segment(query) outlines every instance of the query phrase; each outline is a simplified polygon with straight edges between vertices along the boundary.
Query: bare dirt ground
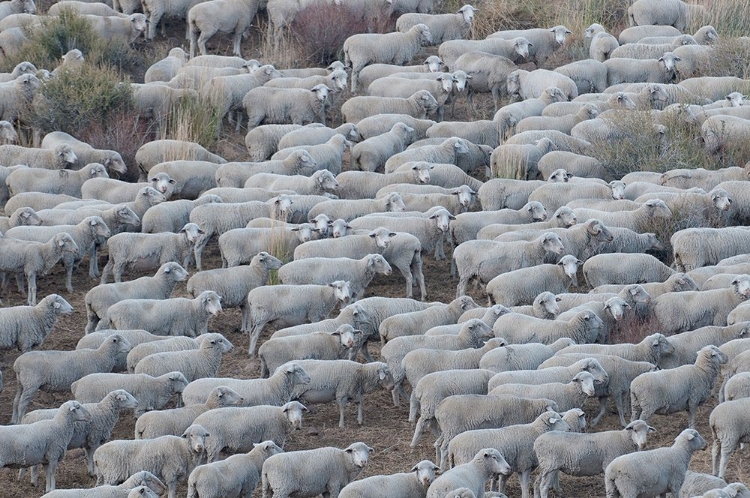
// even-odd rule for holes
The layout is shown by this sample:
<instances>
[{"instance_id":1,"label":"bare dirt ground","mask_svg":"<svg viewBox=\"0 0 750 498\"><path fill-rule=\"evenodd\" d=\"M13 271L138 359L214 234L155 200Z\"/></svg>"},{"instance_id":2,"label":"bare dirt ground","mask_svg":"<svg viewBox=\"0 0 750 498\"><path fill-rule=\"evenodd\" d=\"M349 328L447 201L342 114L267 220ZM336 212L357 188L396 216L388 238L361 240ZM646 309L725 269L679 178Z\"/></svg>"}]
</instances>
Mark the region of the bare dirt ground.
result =
<instances>
[{"instance_id":1,"label":"bare dirt ground","mask_svg":"<svg viewBox=\"0 0 750 498\"><path fill-rule=\"evenodd\" d=\"M363 441L377 450L361 476L408 471L417 461L434 458L433 436L424 436L416 449L410 449L409 445L413 432L413 425L407 421L408 406L393 407L389 391L380 391L366 397L364 425L356 426L356 414L353 404L346 411L346 428L338 429L338 410L334 404L315 406L304 422L305 428L292 434L286 444L286 451L306 449L329 445L343 447L355 441ZM62 268L55 267L50 274L40 280L39 296L55 292L64 296L75 308L74 314L62 318L41 349L73 349L80 338L86 321L83 298L86 292L94 283L80 270L74 280L76 290L72 295L64 291ZM236 348L224 358L219 376L254 378L259 376L258 362L246 356L247 336L239 333L240 318L238 310L226 310L211 321L209 329L226 334ZM57 484L59 488L88 487L95 485L95 479L88 476L85 469L85 456L82 450L75 450L68 453L57 469ZM448 262L437 263L429 257L425 261L425 276L430 300L450 301L455 292L454 282L450 281ZM20 353L3 351L0 361L0 366L5 376L5 389L0 395L0 423L9 424L16 383L12 365ZM685 413L668 416L655 416L649 421L658 431L648 444L649 448L668 445L688 423ZM3 469L0 473L0 496L33 498L43 495L43 477L37 489L27 481L17 482L15 470ZM603 478L572 478L562 475L563 497L604 497ZM696 454L691 465L692 470L710 473L710 430L707 423L709 414L717 402L713 399L700 409L698 429L709 443L709 449ZM403 296L405 283L399 274L388 277L378 276L368 289L367 296ZM730 460L728 481L749 481L750 464L739 450ZM29 409L56 407L72 396L67 393L40 393L36 396ZM120 420L114 434L116 438L132 438L135 419L126 414ZM616 413L613 404L597 431L618 429ZM210 255L204 259L208 268L221 266L217 246L212 243L208 248ZM4 297L4 306L24 305L26 300L14 292ZM507 489L509 497L521 496L517 478L512 478ZM596 403L590 402L585 409L588 416L593 417L597 409ZM181 283L176 290L175 295L186 295L185 285ZM372 343L369 348L377 358L379 345ZM178 496L185 496L185 484L178 487ZM479 304L484 304L484 298L477 293L474 297ZM266 330L265 339L273 330Z\"/></svg>"}]
</instances>

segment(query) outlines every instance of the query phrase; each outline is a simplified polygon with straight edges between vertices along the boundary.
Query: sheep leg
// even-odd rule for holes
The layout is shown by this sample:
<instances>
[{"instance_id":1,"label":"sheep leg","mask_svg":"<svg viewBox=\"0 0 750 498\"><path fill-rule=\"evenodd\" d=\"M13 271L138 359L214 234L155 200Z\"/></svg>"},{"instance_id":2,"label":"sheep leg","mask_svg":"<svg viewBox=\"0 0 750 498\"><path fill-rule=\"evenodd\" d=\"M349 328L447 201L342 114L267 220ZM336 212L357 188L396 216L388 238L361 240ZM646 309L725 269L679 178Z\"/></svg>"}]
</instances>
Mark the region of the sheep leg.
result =
<instances>
[{"instance_id":1,"label":"sheep leg","mask_svg":"<svg viewBox=\"0 0 750 498\"><path fill-rule=\"evenodd\" d=\"M74 265L74 261L72 256L67 256L67 255L63 258L63 262L66 273L66 288L67 292L71 293L73 292L72 281L72 276Z\"/></svg>"},{"instance_id":2,"label":"sheep leg","mask_svg":"<svg viewBox=\"0 0 750 498\"><path fill-rule=\"evenodd\" d=\"M592 427L596 426L603 417L606 411L607 397L599 397L598 400L600 409L595 418L592 420L591 425Z\"/></svg>"},{"instance_id":3,"label":"sheep leg","mask_svg":"<svg viewBox=\"0 0 750 498\"><path fill-rule=\"evenodd\" d=\"M42 466L41 464L30 467L30 481L35 488L38 484L38 480L39 472L43 469L43 465Z\"/></svg>"},{"instance_id":4,"label":"sheep leg","mask_svg":"<svg viewBox=\"0 0 750 498\"><path fill-rule=\"evenodd\" d=\"M95 447L85 447L85 451L87 459L87 468L88 474L92 477L96 477L96 472L94 462L93 455L95 451L99 446L98 445Z\"/></svg>"},{"instance_id":5,"label":"sheep leg","mask_svg":"<svg viewBox=\"0 0 750 498\"><path fill-rule=\"evenodd\" d=\"M737 446L738 442L736 441L723 441L721 445L720 461L719 468L718 477L723 479L726 472L726 468L728 464L728 460L735 450Z\"/></svg>"},{"instance_id":6,"label":"sheep leg","mask_svg":"<svg viewBox=\"0 0 750 498\"><path fill-rule=\"evenodd\" d=\"M46 487L45 492L49 493L55 489L56 482L55 481L56 467L58 462L57 458L51 458L46 468Z\"/></svg>"},{"instance_id":7,"label":"sheep leg","mask_svg":"<svg viewBox=\"0 0 750 498\"><path fill-rule=\"evenodd\" d=\"M163 12L157 9L158 10L153 10L147 14L149 18L149 22L147 32L148 36L147 37L148 40L152 40L155 36L157 26L160 20L163 15ZM191 56L192 59L192 53Z\"/></svg>"},{"instance_id":8,"label":"sheep leg","mask_svg":"<svg viewBox=\"0 0 750 498\"><path fill-rule=\"evenodd\" d=\"M534 486L534 498L548 498L549 490L552 478L556 473L554 470L550 471L546 470L540 472L535 481Z\"/></svg>"},{"instance_id":9,"label":"sheep leg","mask_svg":"<svg viewBox=\"0 0 750 498\"><path fill-rule=\"evenodd\" d=\"M359 393L358 400L356 401L357 405L357 421L360 426L363 424L363 405L364 395L363 393Z\"/></svg>"},{"instance_id":10,"label":"sheep leg","mask_svg":"<svg viewBox=\"0 0 750 498\"><path fill-rule=\"evenodd\" d=\"M92 278L96 278L100 276L98 265L97 255L96 244L92 244L91 248L89 250L89 276Z\"/></svg>"},{"instance_id":11,"label":"sheep leg","mask_svg":"<svg viewBox=\"0 0 750 498\"><path fill-rule=\"evenodd\" d=\"M168 483L167 482L168 492L168 498L176 498L176 487L177 485L176 480L173 480Z\"/></svg>"},{"instance_id":12,"label":"sheep leg","mask_svg":"<svg viewBox=\"0 0 750 498\"><path fill-rule=\"evenodd\" d=\"M240 306L242 321L240 332L247 332L248 330L247 326L249 317L249 311L248 307L244 304Z\"/></svg>"},{"instance_id":13,"label":"sheep leg","mask_svg":"<svg viewBox=\"0 0 750 498\"><path fill-rule=\"evenodd\" d=\"M408 420L409 422L413 422L416 418L417 413L420 404L413 389L410 396L410 408Z\"/></svg>"},{"instance_id":14,"label":"sheep leg","mask_svg":"<svg viewBox=\"0 0 750 498\"><path fill-rule=\"evenodd\" d=\"M101 277L100 284L104 284L108 282L107 281L108 275L112 273L112 271L114 263L112 259L110 258L105 266L102 271Z\"/></svg>"},{"instance_id":15,"label":"sheep leg","mask_svg":"<svg viewBox=\"0 0 750 498\"><path fill-rule=\"evenodd\" d=\"M24 388L19 384L20 397L18 394L14 400L14 412L13 416L15 419L15 423L20 423L20 422L25 414L29 404L38 390L38 386L31 386Z\"/></svg>"},{"instance_id":16,"label":"sheep leg","mask_svg":"<svg viewBox=\"0 0 750 498\"><path fill-rule=\"evenodd\" d=\"M412 274L409 265L404 265L396 262L396 265L399 270L406 281L406 298L413 298L412 283Z\"/></svg>"},{"instance_id":17,"label":"sheep leg","mask_svg":"<svg viewBox=\"0 0 750 498\"><path fill-rule=\"evenodd\" d=\"M11 424L15 424L19 422L18 415L17 417L18 411L18 407L23 391L23 387L20 382L18 385L16 394L14 398L13 404Z\"/></svg>"},{"instance_id":18,"label":"sheep leg","mask_svg":"<svg viewBox=\"0 0 750 498\"><path fill-rule=\"evenodd\" d=\"M410 447L415 448L419 439L424 431L425 424L429 423L428 418L427 420L423 414L418 420L416 425L415 430L412 441L411 440Z\"/></svg>"},{"instance_id":19,"label":"sheep leg","mask_svg":"<svg viewBox=\"0 0 750 498\"><path fill-rule=\"evenodd\" d=\"M522 498L530 498L530 478L532 469L525 469L519 476L519 480L521 485L522 491Z\"/></svg>"},{"instance_id":20,"label":"sheep leg","mask_svg":"<svg viewBox=\"0 0 750 498\"><path fill-rule=\"evenodd\" d=\"M440 462L442 465L441 457L441 453L440 449L442 445L442 437L443 439L442 433L436 440L434 444L432 445L436 448L435 449L436 454L435 459L436 462Z\"/></svg>"},{"instance_id":21,"label":"sheep leg","mask_svg":"<svg viewBox=\"0 0 750 498\"><path fill-rule=\"evenodd\" d=\"M212 234L206 234L199 239L194 247L194 253L196 264L196 269L201 272L202 269L202 253L206 246Z\"/></svg>"},{"instance_id":22,"label":"sheep leg","mask_svg":"<svg viewBox=\"0 0 750 498\"><path fill-rule=\"evenodd\" d=\"M250 338L250 342L249 346L248 353L250 357L254 357L256 345L263 328L267 322L266 320L260 320L255 316L250 332L249 331Z\"/></svg>"},{"instance_id":23,"label":"sheep leg","mask_svg":"<svg viewBox=\"0 0 750 498\"><path fill-rule=\"evenodd\" d=\"M694 429L695 427L695 422L697 406L697 403L692 402L688 404L688 428Z\"/></svg>"},{"instance_id":24,"label":"sheep leg","mask_svg":"<svg viewBox=\"0 0 750 498\"><path fill-rule=\"evenodd\" d=\"M36 276L36 272L31 272L27 275L28 285L28 298L27 300L29 305L34 306L37 304L37 293Z\"/></svg>"},{"instance_id":25,"label":"sheep leg","mask_svg":"<svg viewBox=\"0 0 750 498\"><path fill-rule=\"evenodd\" d=\"M720 453L722 444L720 439L717 438L714 432L714 441L712 447L712 473L714 476L718 476L719 462L720 464L719 457Z\"/></svg>"},{"instance_id":26,"label":"sheep leg","mask_svg":"<svg viewBox=\"0 0 750 498\"><path fill-rule=\"evenodd\" d=\"M415 275L417 280L419 284L421 294L420 299L425 302L427 295L422 266L422 260L420 252L415 252L414 256L411 263L411 270L414 276Z\"/></svg>"},{"instance_id":27,"label":"sheep leg","mask_svg":"<svg viewBox=\"0 0 750 498\"><path fill-rule=\"evenodd\" d=\"M113 264L113 268L114 280L116 283L120 283L122 280L122 275L125 265L124 261L123 263L118 261Z\"/></svg>"},{"instance_id":28,"label":"sheep leg","mask_svg":"<svg viewBox=\"0 0 750 498\"><path fill-rule=\"evenodd\" d=\"M214 33L202 31L202 29L197 41L199 50L204 57L207 54L206 43L211 37Z\"/></svg>"}]
</instances>

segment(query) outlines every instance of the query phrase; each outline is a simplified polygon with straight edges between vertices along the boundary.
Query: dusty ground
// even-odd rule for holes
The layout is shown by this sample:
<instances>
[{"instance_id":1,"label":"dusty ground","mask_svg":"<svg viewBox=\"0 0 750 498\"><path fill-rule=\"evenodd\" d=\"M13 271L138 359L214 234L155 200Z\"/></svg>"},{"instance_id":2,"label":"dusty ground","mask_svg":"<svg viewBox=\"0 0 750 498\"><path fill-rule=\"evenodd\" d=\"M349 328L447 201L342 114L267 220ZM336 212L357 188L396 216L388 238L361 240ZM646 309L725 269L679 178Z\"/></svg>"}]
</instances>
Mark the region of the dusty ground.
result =
<instances>
[{"instance_id":1,"label":"dusty ground","mask_svg":"<svg viewBox=\"0 0 750 498\"><path fill-rule=\"evenodd\" d=\"M390 392L381 391L366 398L364 426L356 427L354 406L347 409L347 428L337 428L338 412L334 404L317 406L305 419L305 428L289 437L286 450L306 449L329 445L343 447L355 441L363 441L377 450L362 476L405 471L420 459L434 459L433 438L424 436L415 450L409 448L414 426L407 421L408 407L392 407ZM41 349L72 349L82 334L86 319L83 299L85 292L93 283L80 272L74 282L77 290L71 296L64 291L62 268L55 268L50 275L40 279L39 296L54 292L64 295L76 309L73 315L62 318ZM240 317L236 310L227 310L211 321L210 329L225 334L237 348L223 360L220 376L251 378L258 376L258 363L246 357L247 337L239 334ZM58 488L93 487L95 480L87 476L85 469L85 457L81 449L66 455L57 472ZM454 284L448 277L448 264L444 262L438 264L428 257L425 262L425 275L430 299L448 302L454 293ZM5 375L5 389L0 395L0 423L9 424L12 402L16 387L12 364L20 353L4 351L0 357L0 367ZM668 417L655 415L650 422L658 431L649 444L650 448L668 445L686 424L686 415L678 414ZM603 478L570 478L565 476L561 479L564 497L595 497L604 495ZM43 495L43 483L37 490L26 481L18 483L15 470L3 469L0 473L0 487L5 490L0 496L33 498ZM379 276L368 289L367 295L400 296L404 293L403 279L399 275L386 278ZM728 479L747 481L750 464L739 451L730 461ZM38 393L31 405L30 410L57 406L72 396L66 393ZM133 438L134 418L124 415L115 430L116 438ZM690 469L710 473L710 448L695 455ZM698 429L710 443L710 431L707 424L708 416L716 401L712 401L700 409ZM610 412L598 430L617 429L616 413L611 405ZM209 248L211 255L206 261L209 268L218 267L220 263L216 246L212 244ZM5 306L26 304L20 295L12 293L3 299ZM520 496L517 478L512 478L509 484L509 496ZM596 414L595 402L586 406L587 415ZM176 290L177 295L186 295L183 283ZM380 345L370 344L371 351L377 355ZM182 484L178 496L184 496L185 488ZM475 299L483 305L481 296L475 295Z\"/></svg>"}]
</instances>

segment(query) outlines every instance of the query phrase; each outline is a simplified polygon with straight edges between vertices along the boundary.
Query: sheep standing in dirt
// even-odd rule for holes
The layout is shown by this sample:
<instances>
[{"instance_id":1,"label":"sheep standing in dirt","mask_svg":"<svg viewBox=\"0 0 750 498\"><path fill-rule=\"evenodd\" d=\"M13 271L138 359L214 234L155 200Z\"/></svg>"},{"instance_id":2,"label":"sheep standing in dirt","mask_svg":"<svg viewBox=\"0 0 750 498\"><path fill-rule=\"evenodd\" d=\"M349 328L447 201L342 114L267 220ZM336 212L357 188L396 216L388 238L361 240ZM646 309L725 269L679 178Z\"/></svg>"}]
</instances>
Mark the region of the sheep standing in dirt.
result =
<instances>
[{"instance_id":1,"label":"sheep standing in dirt","mask_svg":"<svg viewBox=\"0 0 750 498\"><path fill-rule=\"evenodd\" d=\"M216 32L233 33L233 52L235 56L241 57L240 45L242 38L247 37L249 29L260 4L260 0L212 0L207 2L202 2L190 8L187 14L187 19L190 42L190 54L191 58L195 56L195 49L197 45L202 55L206 56L206 43Z\"/></svg>"},{"instance_id":2,"label":"sheep standing in dirt","mask_svg":"<svg viewBox=\"0 0 750 498\"><path fill-rule=\"evenodd\" d=\"M492 448L483 448L475 455L473 459L462 465L457 466L447 471L433 482L427 492L427 498L452 497L451 491L460 488L469 492L461 495L462 498L470 496L477 498L485 498L485 484L488 479L493 479L498 476L509 476L512 471L510 466L499 450Z\"/></svg>"}]
</instances>

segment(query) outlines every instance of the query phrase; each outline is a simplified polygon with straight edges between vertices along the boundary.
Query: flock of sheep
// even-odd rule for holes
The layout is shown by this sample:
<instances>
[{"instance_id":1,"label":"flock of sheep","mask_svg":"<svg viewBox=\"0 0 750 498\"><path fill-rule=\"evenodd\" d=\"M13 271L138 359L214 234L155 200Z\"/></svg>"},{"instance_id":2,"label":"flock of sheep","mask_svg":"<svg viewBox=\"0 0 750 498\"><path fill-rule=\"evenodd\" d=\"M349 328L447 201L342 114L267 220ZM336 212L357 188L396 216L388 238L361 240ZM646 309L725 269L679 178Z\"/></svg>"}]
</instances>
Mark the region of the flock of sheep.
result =
<instances>
[{"instance_id":1,"label":"flock of sheep","mask_svg":"<svg viewBox=\"0 0 750 498\"><path fill-rule=\"evenodd\" d=\"M112 5L67 1L54 4L48 15L75 8L107 39L154 38L168 16L186 20L191 59L178 47L148 69L143 84L133 84L137 113L159 128L173 103L186 95L202 95L238 130L246 123L247 162L231 162L189 141L155 140L142 146L129 166L116 151L96 149L63 132L48 133L35 149L15 145L20 108L35 99L44 80L81 67L85 54L72 49L52 73L25 62L0 77L0 198L7 216L0 218L0 270L5 288L11 273L29 305L0 308L0 349L21 351L6 376L16 380L10 425L0 426L0 468L18 469L35 484L44 469L47 497L176 497L178 482L187 482L188 498L247 497L260 485L264 496L450 498L504 497L508 478L518 473L522 497L561 495L560 476L603 476L607 497L750 497L744 483L724 481L735 451L750 438L750 201L747 166L632 173L617 179L596 151L605 142L643 139L629 136L622 116L638 116L654 124L643 129L669 147L667 125L681 119L698 129L708 154L727 154L750 137L747 79L702 75L721 35L711 25L683 34L706 9L677 0L636 0L629 10L631 25L616 38L596 23L585 30L591 57L551 70L539 69L572 33L564 26L495 33L483 40L467 40L478 8L466 4L454 14L433 14L432 0L338 1L367 21L387 10L399 14L396 33L351 35L342 46L345 59L326 68L282 69L240 57L241 42L258 10L267 10L270 39L277 43L298 12L314 3L302 0L116 1ZM347 404L357 404L357 424L365 424L363 400L382 388L392 393L393 404L409 403L408 421L416 423L411 448L434 433L435 461L408 462L401 473L356 479L377 453L376 441L295 451L281 449L312 404L335 402L343 429ZM73 292L73 271L88 256L88 277L101 280L85 293L86 324L75 350L39 350L62 316L82 312L56 293L37 298L37 280L61 262L67 291ZM218 378L223 356L235 348L227 337L213 331L227 308L239 308L249 354L260 362L260 379ZM0 48L6 56L25 42L22 26L37 22L32 0L0 2ZM55 490L56 469L67 449L84 449L88 474L98 479L94 489ZM651 415L686 412L687 424L669 447L649 445ZM492 120L444 121L465 94L470 110L477 93L491 94L497 111ZM429 302L423 258L433 259L456 288L455 300ZM397 270L405 281L404 297L367 296L372 280ZM206 41L217 32L233 33L233 57L206 54ZM28 411L38 392L73 393L60 407ZM712 475L689 470L692 454L706 448L712 438ZM720 401L709 417L711 436L696 431L696 411L716 394ZM112 439L116 424L131 411L137 416L134 439ZM204 249L217 240L222 268L204 268ZM139 169L143 182L125 182L109 177L127 173ZM622 426L616 430L591 430L606 417ZM669 241L673 263L669 267L648 252L663 255ZM582 409L595 398L599 409L590 421ZM339 105L343 125L325 127L326 115L336 118ZM436 56L420 57L425 45L439 45ZM466 292L487 297L488 307L479 306ZM644 331L649 334L637 343L621 342ZM106 246L107 264L99 271L100 251ZM172 297L185 282L188 297ZM670 241L653 232L666 225ZM619 416L606 411L611 398ZM508 95L519 101L499 106ZM406 67L417 56L425 63Z\"/></svg>"}]
</instances>

